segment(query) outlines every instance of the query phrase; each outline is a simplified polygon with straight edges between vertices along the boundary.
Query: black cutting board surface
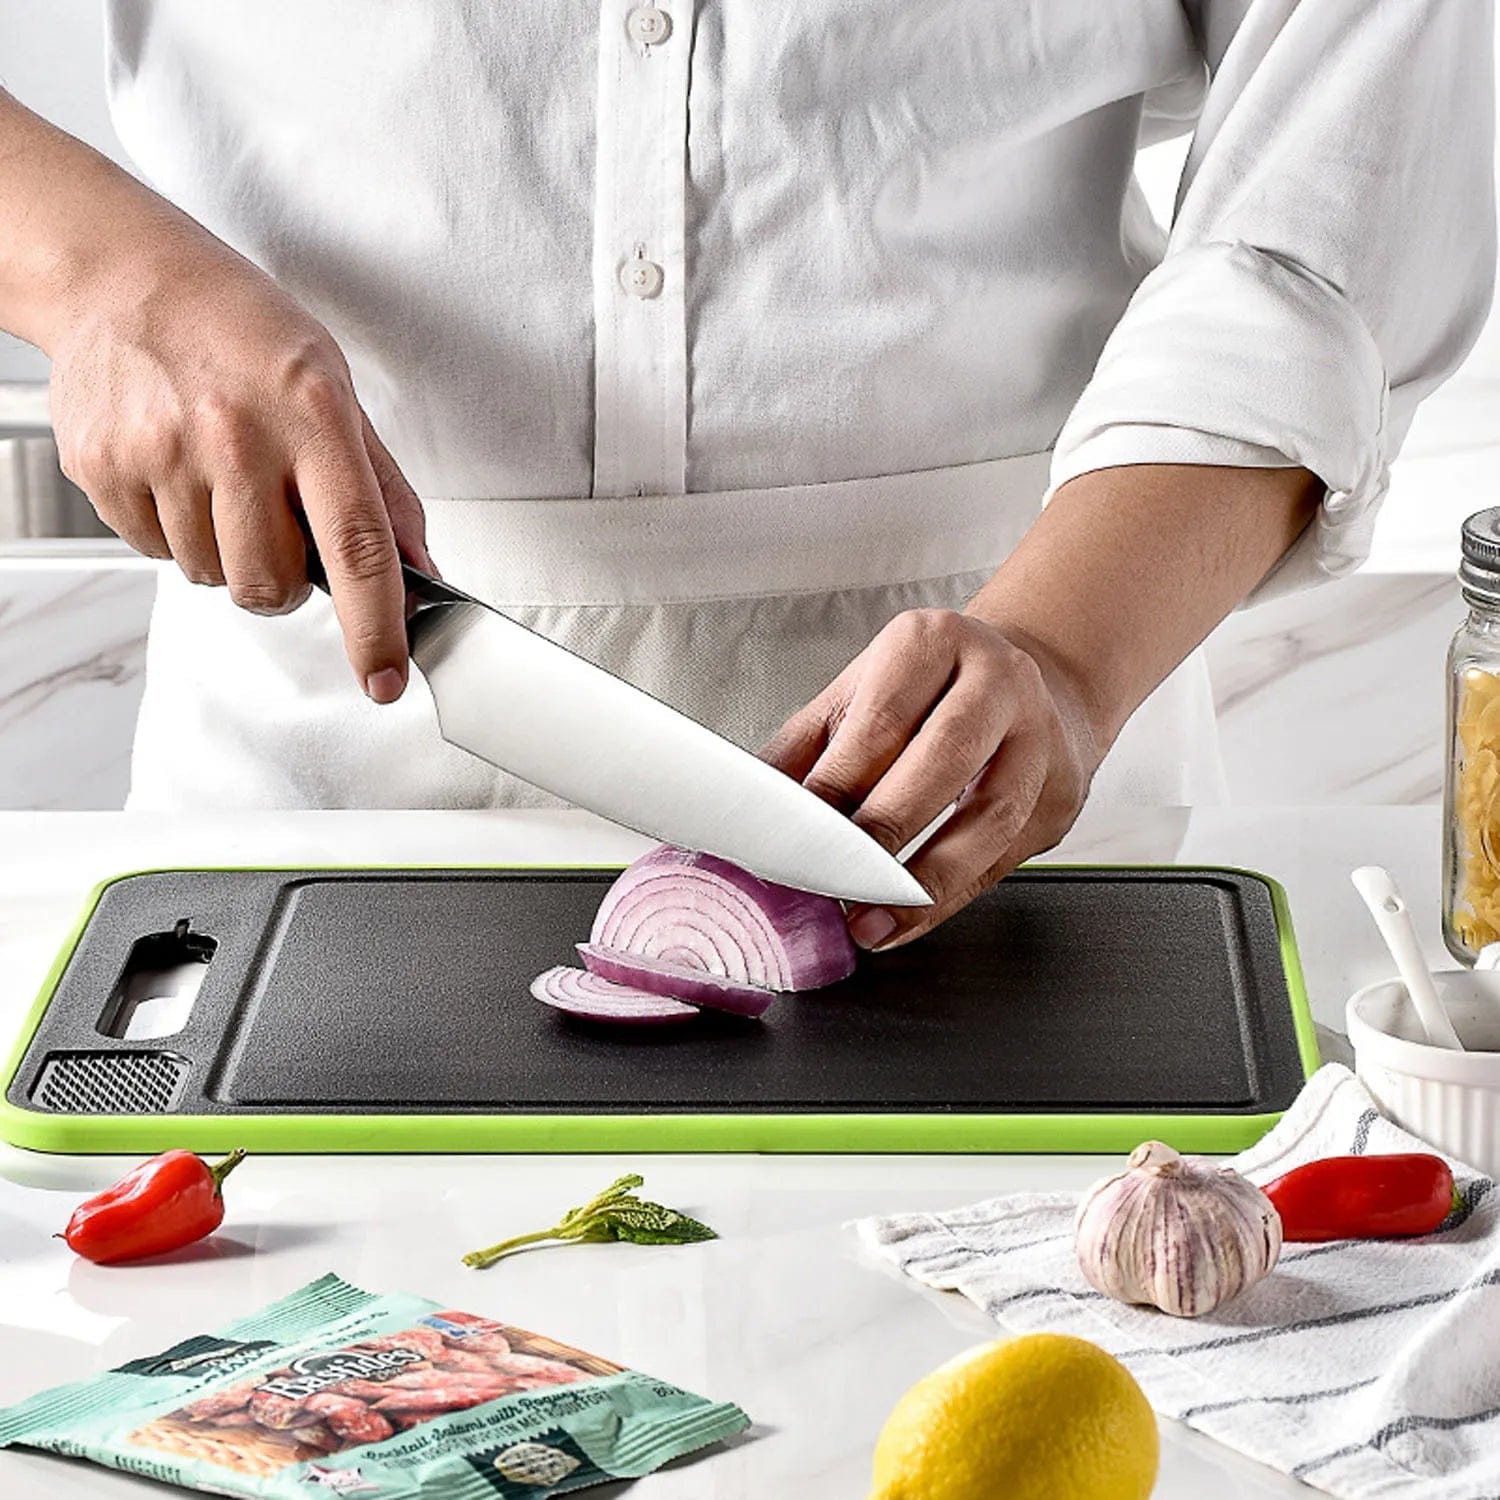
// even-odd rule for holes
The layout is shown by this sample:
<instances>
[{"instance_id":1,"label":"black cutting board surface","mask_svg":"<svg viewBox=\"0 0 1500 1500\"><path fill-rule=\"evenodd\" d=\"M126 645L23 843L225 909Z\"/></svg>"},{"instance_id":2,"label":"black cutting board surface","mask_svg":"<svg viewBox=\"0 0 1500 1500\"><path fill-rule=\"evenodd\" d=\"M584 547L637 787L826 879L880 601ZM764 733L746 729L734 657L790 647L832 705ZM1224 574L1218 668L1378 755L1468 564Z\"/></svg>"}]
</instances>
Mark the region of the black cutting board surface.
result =
<instances>
[{"instance_id":1,"label":"black cutting board surface","mask_svg":"<svg viewBox=\"0 0 1500 1500\"><path fill-rule=\"evenodd\" d=\"M30 1112L132 1112L108 1086L91 1102L86 1085L68 1095L46 1083L59 1058L162 1054L171 1061L170 1097L145 1086L146 1109L179 1115L708 1114L1261 1114L1286 1108L1305 1077L1294 1017L1301 1000L1294 951L1267 880L1238 870L1032 867L1020 871L919 942L885 955L863 955L854 978L811 995L780 998L762 1023L709 1015L684 1026L629 1030L581 1023L534 1002L527 985L546 966L573 961L613 870L478 870L172 871L124 877L106 887L7 1087L8 1104ZM135 942L183 923L217 944L187 1024L178 1034L142 1045L101 1035L101 1018Z\"/></svg>"}]
</instances>

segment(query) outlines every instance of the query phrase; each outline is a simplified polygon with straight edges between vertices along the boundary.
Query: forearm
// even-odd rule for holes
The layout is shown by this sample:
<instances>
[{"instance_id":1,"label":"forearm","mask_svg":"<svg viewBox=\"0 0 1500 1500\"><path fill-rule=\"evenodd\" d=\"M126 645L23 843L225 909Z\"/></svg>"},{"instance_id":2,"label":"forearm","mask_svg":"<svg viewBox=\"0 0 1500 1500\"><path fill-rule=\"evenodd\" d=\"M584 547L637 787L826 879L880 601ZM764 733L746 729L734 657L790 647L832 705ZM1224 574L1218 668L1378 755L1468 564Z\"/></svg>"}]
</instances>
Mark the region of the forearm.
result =
<instances>
[{"instance_id":1,"label":"forearm","mask_svg":"<svg viewBox=\"0 0 1500 1500\"><path fill-rule=\"evenodd\" d=\"M346 359L328 331L259 268L107 159L50 126L0 91L0 324L51 355L50 406L61 466L117 534L147 556L175 559L192 582L227 586L234 603L263 615L289 612L308 594L306 530L317 543L356 678L375 702L390 702L403 692L409 659L401 555L429 568L420 503L359 404Z\"/></svg>"},{"instance_id":2,"label":"forearm","mask_svg":"<svg viewBox=\"0 0 1500 1500\"><path fill-rule=\"evenodd\" d=\"M998 627L1067 680L1102 752L1147 695L1258 584L1311 520L1324 487L1304 469L1253 469L1168 465L1141 465L1092 471L1063 486L1008 560L971 602L967 612Z\"/></svg>"},{"instance_id":3,"label":"forearm","mask_svg":"<svg viewBox=\"0 0 1500 1500\"><path fill-rule=\"evenodd\" d=\"M125 294L122 278L132 269L137 279L155 263L164 263L190 241L201 253L232 254L195 222L92 148L47 123L0 89L0 224L7 226L0 238L0 326L50 353L78 317L90 294L113 283Z\"/></svg>"}]
</instances>

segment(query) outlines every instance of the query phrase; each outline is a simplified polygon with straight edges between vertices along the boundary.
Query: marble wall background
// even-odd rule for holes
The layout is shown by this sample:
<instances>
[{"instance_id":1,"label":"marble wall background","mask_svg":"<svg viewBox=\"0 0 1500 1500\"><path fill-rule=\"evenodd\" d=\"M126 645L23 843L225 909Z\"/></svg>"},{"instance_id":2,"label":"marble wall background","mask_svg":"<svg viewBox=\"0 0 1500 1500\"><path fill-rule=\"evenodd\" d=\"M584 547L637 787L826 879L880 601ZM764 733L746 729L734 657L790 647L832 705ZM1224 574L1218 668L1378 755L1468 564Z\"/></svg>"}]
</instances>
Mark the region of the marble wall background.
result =
<instances>
[{"instance_id":1,"label":"marble wall background","mask_svg":"<svg viewBox=\"0 0 1500 1500\"><path fill-rule=\"evenodd\" d=\"M1443 777L1445 661L1448 643L1466 610L1451 574L1364 574L1233 615L1210 640L1208 651L1227 775L1233 800L1242 804L1286 805L1427 803L1440 801Z\"/></svg>"},{"instance_id":2,"label":"marble wall background","mask_svg":"<svg viewBox=\"0 0 1500 1500\"><path fill-rule=\"evenodd\" d=\"M146 565L69 566L46 563L0 565L0 808L119 808L128 788L130 742L143 683L146 625L155 585L154 573Z\"/></svg>"},{"instance_id":3,"label":"marble wall background","mask_svg":"<svg viewBox=\"0 0 1500 1500\"><path fill-rule=\"evenodd\" d=\"M1241 613L1222 626L1209 645L1231 794L1236 802L1273 805L1424 803L1439 798L1442 778L1444 652L1463 610L1452 578L1433 574L1368 574ZM155 579L149 565L131 561L84 563L0 561L0 808L118 808L127 790L129 745L143 681L146 626Z\"/></svg>"}]
</instances>

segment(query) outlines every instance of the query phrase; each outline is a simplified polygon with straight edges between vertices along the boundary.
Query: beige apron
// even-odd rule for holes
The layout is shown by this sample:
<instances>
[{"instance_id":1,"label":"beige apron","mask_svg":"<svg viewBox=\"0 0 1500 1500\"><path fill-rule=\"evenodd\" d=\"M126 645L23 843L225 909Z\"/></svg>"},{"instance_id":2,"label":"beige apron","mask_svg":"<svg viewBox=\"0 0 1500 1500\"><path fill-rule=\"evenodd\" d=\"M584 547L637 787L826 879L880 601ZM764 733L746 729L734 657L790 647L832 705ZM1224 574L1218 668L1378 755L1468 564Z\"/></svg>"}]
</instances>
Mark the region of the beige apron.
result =
<instances>
[{"instance_id":1,"label":"beige apron","mask_svg":"<svg viewBox=\"0 0 1500 1500\"><path fill-rule=\"evenodd\" d=\"M1004 559L1039 511L1050 455L1040 453L972 465L847 482L728 493L593 499L427 501L430 550L449 580L752 749L765 743L789 714L812 697L899 612L916 607L960 607ZM164 568L151 628L146 687L135 747L131 809L246 807L474 808L555 806L553 799L442 742L420 673L398 705L377 708L360 694L344 658L331 607L320 594L289 618L261 619L236 610L223 591L195 588ZM1222 778L1206 670L1196 654L1138 711L1100 772L1094 797L1102 803L1177 804L1222 800ZM495 713L526 712L497 691Z\"/></svg>"}]
</instances>

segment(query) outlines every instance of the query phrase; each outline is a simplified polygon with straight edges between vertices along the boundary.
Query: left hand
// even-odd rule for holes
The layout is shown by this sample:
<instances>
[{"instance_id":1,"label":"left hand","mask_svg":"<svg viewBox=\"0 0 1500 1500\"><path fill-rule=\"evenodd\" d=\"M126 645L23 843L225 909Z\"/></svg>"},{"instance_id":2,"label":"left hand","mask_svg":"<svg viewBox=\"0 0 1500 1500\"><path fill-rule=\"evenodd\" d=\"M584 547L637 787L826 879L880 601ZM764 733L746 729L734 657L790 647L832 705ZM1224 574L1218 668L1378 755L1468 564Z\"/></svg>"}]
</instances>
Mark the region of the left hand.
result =
<instances>
[{"instance_id":1,"label":"left hand","mask_svg":"<svg viewBox=\"0 0 1500 1500\"><path fill-rule=\"evenodd\" d=\"M886 949L911 940L943 921L1026 859L1056 844L1078 815L1102 753L1079 692L1064 670L1039 649L976 617L942 609L918 609L896 616L824 691L790 718L764 753L765 758L841 809L893 854L906 846L952 803L957 809L908 862L910 870L934 899L928 908L853 907L850 931L861 947Z\"/></svg>"}]
</instances>

